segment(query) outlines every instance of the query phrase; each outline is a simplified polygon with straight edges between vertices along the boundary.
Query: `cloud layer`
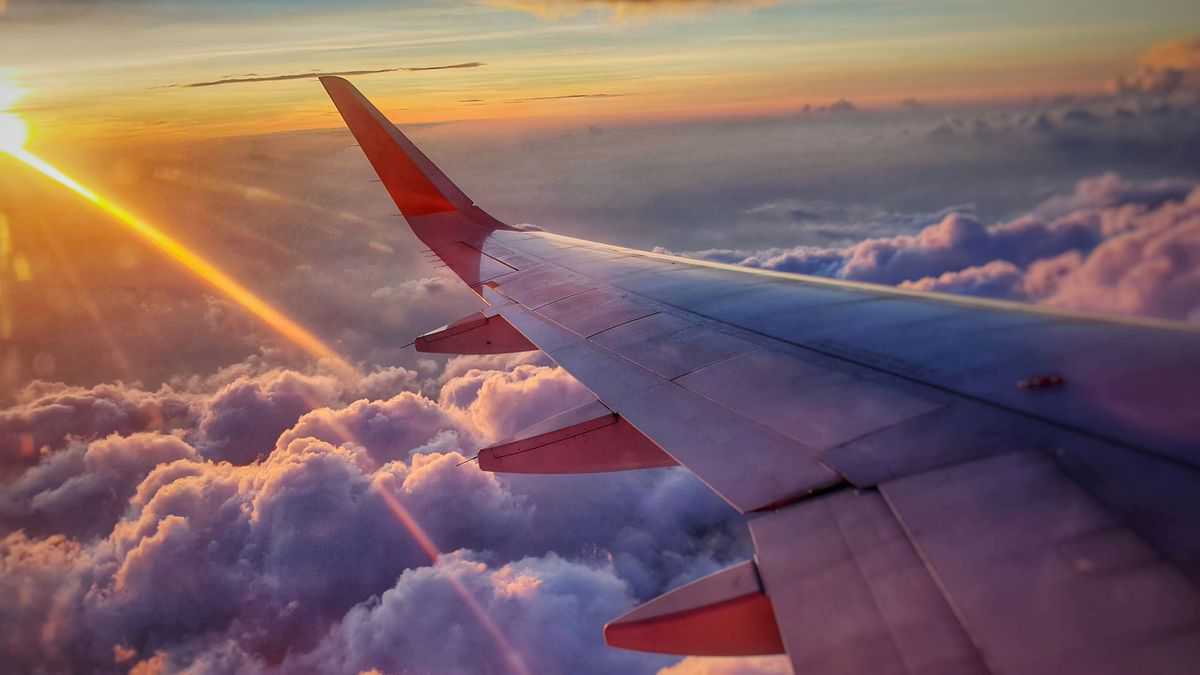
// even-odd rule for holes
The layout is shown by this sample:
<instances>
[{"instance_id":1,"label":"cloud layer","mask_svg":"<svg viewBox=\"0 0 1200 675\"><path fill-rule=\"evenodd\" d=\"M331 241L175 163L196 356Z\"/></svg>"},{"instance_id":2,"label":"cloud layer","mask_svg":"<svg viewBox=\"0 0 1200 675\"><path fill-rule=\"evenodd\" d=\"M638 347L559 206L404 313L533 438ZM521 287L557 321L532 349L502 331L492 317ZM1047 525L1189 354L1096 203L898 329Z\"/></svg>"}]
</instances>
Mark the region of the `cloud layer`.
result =
<instances>
[{"instance_id":1,"label":"cloud layer","mask_svg":"<svg viewBox=\"0 0 1200 675\"><path fill-rule=\"evenodd\" d=\"M0 488L0 615L11 630L2 638L10 666L18 670L250 672L591 673L653 673L676 660L604 648L599 626L648 597L749 555L745 531L729 509L685 471L674 469L590 477L498 477L463 463L472 449L585 399L579 384L535 355L451 359L440 378L422 378L412 371L381 371L351 383L251 362L150 393L123 385L85 389L35 382L21 395L24 429L42 439L36 462ZM85 423L68 424L42 412L69 398ZM139 412L169 402L183 411L169 423ZM127 413L104 418L91 412L102 403ZM355 398L362 390L387 391L387 398Z\"/></svg>"},{"instance_id":2,"label":"cloud layer","mask_svg":"<svg viewBox=\"0 0 1200 675\"><path fill-rule=\"evenodd\" d=\"M1020 300L1082 310L1200 321L1200 184L1188 180L1131 181L1109 174L1079 181L1072 193L1047 200L1025 216L987 226L968 213L952 212L915 234L869 239L844 248L794 247L758 251L710 250L692 253L699 257L755 267L895 285L922 290L952 292Z\"/></svg>"}]
</instances>

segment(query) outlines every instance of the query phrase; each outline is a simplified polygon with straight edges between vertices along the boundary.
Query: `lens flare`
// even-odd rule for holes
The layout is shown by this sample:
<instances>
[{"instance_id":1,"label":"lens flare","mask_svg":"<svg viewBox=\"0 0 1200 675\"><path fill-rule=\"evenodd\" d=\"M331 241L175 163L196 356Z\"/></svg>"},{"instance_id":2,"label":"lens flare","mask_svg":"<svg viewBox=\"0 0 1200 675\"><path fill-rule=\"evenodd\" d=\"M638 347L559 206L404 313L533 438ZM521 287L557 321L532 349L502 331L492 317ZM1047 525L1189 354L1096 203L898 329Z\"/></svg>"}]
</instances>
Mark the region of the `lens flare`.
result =
<instances>
[{"instance_id":1,"label":"lens flare","mask_svg":"<svg viewBox=\"0 0 1200 675\"><path fill-rule=\"evenodd\" d=\"M357 370L314 335L211 263L159 229L76 181L45 161L21 147L9 147L0 145L1 149L51 179L66 187L104 211L139 236L244 308L281 335L319 359L343 376L357 377Z\"/></svg>"},{"instance_id":2,"label":"lens flare","mask_svg":"<svg viewBox=\"0 0 1200 675\"><path fill-rule=\"evenodd\" d=\"M28 127L24 120L12 113L0 113L0 151L10 152L22 149L28 140Z\"/></svg>"},{"instance_id":3,"label":"lens flare","mask_svg":"<svg viewBox=\"0 0 1200 675\"><path fill-rule=\"evenodd\" d=\"M515 675L532 675L523 658L506 637L503 632L471 592L461 581L449 574L445 579L494 642L507 663L508 669ZM431 538L399 500L384 487L377 491L395 517L407 530L434 564L440 556L440 551Z\"/></svg>"}]
</instances>

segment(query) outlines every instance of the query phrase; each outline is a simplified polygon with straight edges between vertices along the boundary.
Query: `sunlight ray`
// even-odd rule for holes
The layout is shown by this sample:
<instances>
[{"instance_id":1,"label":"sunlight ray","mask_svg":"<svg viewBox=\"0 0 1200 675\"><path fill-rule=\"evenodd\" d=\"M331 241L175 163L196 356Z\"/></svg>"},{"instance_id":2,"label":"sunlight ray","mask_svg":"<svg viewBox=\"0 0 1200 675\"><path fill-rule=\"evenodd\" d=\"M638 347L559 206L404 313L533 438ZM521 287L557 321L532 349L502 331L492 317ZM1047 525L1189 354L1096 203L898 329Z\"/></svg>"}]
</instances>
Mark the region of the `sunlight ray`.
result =
<instances>
[{"instance_id":1,"label":"sunlight ray","mask_svg":"<svg viewBox=\"0 0 1200 675\"><path fill-rule=\"evenodd\" d=\"M43 232L39 229L40 238L54 257L57 263L56 273L61 274L74 295L75 300L94 325L99 335L107 345L114 364L127 379L133 379L133 368L128 355L121 345L96 301L83 283L78 272L64 248L61 242Z\"/></svg>"},{"instance_id":2,"label":"sunlight ray","mask_svg":"<svg viewBox=\"0 0 1200 675\"><path fill-rule=\"evenodd\" d=\"M471 592L454 575L446 575L445 579L497 645L506 660L511 671L516 675L531 675L531 672L521 656L508 640L500 628ZM382 488L377 491L394 516L411 534L433 563L442 555L434 542L398 498L387 490Z\"/></svg>"},{"instance_id":3,"label":"sunlight ray","mask_svg":"<svg viewBox=\"0 0 1200 675\"><path fill-rule=\"evenodd\" d=\"M327 364L343 376L357 376L353 366L313 334L241 284L213 264L161 230L78 182L41 158L21 147L4 147L5 151L47 177L66 187L101 209L161 251L250 312L281 335Z\"/></svg>"}]
</instances>

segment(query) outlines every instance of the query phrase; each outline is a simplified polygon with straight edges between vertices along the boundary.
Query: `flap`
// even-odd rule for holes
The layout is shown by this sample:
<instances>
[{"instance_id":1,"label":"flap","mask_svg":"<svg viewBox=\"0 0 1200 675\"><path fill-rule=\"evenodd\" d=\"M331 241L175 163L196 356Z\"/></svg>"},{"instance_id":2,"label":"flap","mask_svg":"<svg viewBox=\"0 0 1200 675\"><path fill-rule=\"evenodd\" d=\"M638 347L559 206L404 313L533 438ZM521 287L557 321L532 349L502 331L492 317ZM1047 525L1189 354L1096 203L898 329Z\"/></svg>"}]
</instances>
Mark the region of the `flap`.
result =
<instances>
[{"instance_id":1,"label":"flap","mask_svg":"<svg viewBox=\"0 0 1200 675\"><path fill-rule=\"evenodd\" d=\"M513 440L481 450L479 454L480 468L493 472L558 474L567 473L591 473L674 466L676 461L626 421L597 400L547 419L523 431Z\"/></svg>"},{"instance_id":2,"label":"flap","mask_svg":"<svg viewBox=\"0 0 1200 675\"><path fill-rule=\"evenodd\" d=\"M641 651L710 656L739 656L784 653L784 648L771 604L764 593L754 561L747 561L669 592L639 607L607 625L604 630L606 643L611 646Z\"/></svg>"},{"instance_id":3,"label":"flap","mask_svg":"<svg viewBox=\"0 0 1200 675\"><path fill-rule=\"evenodd\" d=\"M480 311L453 323L419 337L414 342L416 351L426 353L453 354L497 354L530 351L538 349L508 322L505 318L499 315L488 316Z\"/></svg>"}]
</instances>

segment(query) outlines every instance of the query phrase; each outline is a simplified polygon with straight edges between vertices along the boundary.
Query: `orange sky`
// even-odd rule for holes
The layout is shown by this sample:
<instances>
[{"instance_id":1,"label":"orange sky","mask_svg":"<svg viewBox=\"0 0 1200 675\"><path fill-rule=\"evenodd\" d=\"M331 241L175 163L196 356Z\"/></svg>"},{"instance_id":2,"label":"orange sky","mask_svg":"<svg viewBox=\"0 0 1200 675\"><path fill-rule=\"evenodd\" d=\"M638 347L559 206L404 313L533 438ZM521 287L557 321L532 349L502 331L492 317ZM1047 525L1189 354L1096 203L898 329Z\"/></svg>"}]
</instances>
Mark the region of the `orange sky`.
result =
<instances>
[{"instance_id":1,"label":"orange sky","mask_svg":"<svg viewBox=\"0 0 1200 675\"><path fill-rule=\"evenodd\" d=\"M1069 1L1050 8L1024 0L984 7L962 2L839 4L833 7L801 1L615 3L581 0L511 0L488 3L350 3L334 13L312 2L184 3L96 3L86 12L60 0L12 1L0 21L0 77L27 90L18 110L32 122L35 146L67 141L193 138L336 126L336 117L313 79L271 79L322 72L388 70L354 78L390 115L407 124L469 119L512 120L523 124L592 119L605 120L771 114L845 98L865 107L894 105L906 98L945 102L1005 99L1102 91L1110 80L1135 68L1140 54L1200 23L1200 10L1172 0L1156 0L1154 11L1133 11L1116 2L1089 2L1082 14ZM232 78L258 81L193 86Z\"/></svg>"}]
</instances>

